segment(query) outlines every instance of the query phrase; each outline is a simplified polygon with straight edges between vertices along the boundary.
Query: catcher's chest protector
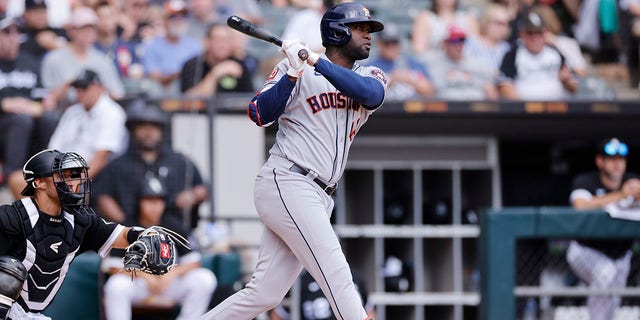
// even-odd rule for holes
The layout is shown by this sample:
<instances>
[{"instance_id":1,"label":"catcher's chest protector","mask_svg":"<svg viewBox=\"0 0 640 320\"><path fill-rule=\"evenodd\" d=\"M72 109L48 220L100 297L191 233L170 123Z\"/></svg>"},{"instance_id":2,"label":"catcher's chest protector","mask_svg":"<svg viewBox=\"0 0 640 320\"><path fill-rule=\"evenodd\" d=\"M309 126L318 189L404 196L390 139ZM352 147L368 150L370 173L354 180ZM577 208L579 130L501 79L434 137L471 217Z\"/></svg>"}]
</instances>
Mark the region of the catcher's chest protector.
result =
<instances>
[{"instance_id":1,"label":"catcher's chest protector","mask_svg":"<svg viewBox=\"0 0 640 320\"><path fill-rule=\"evenodd\" d=\"M84 220L73 215L65 212L61 218L54 218L39 212L29 197L15 202L13 206L19 214L25 235L25 241L23 246L19 246L11 255L21 259L28 272L28 277L24 284L20 299L17 301L23 306L32 311L39 312L47 307L61 286L69 266L78 251L80 245L88 226Z\"/></svg>"}]
</instances>

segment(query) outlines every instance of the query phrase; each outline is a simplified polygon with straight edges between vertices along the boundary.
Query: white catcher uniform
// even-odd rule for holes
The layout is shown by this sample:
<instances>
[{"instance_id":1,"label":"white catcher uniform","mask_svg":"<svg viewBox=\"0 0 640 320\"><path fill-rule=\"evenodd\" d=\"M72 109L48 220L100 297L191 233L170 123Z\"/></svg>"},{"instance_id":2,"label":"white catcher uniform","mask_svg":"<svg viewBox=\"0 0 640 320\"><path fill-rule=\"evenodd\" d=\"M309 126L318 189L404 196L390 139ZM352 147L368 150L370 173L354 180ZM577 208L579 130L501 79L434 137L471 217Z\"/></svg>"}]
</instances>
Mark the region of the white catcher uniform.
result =
<instances>
[{"instance_id":1,"label":"white catcher uniform","mask_svg":"<svg viewBox=\"0 0 640 320\"><path fill-rule=\"evenodd\" d=\"M304 267L318 283L331 306L337 319L356 320L368 319L360 298L353 282L350 269L329 219L334 205L330 195L343 174L349 150L355 135L375 109L367 109L337 90L325 77L310 66L306 66L303 74L296 82L282 114L278 119L279 128L267 162L260 170L255 181L254 199L256 208L265 226L257 267L248 285L206 314L202 319L233 320L251 319L279 304ZM386 77L380 69L355 63L352 70L362 76L376 78L386 89ZM271 89L285 75L288 68L286 58L276 66L261 92Z\"/></svg>"}]
</instances>

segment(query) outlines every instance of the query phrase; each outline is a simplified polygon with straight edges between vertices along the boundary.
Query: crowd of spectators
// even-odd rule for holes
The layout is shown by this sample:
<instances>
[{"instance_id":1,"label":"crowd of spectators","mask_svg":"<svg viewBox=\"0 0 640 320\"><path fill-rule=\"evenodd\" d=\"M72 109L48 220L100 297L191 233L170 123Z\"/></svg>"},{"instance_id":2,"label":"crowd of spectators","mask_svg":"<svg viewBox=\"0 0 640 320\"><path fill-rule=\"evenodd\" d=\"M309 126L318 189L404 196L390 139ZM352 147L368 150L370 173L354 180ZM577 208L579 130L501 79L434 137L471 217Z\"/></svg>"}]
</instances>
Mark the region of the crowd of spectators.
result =
<instances>
[{"instance_id":1,"label":"crowd of spectators","mask_svg":"<svg viewBox=\"0 0 640 320\"><path fill-rule=\"evenodd\" d=\"M315 50L322 51L318 27L321 16L328 7L343 0L137 0L128 1L106 0L58 1L36 0L4 0L5 5L0 4L0 15L20 18L20 53L30 53L41 65L38 69L44 86L59 105L65 107L75 102L75 91L67 85L80 71L90 65L97 72L112 98L117 99L144 94L153 96L189 94L206 96L219 91L253 91L266 76L258 71L261 65L273 63L272 51L256 56L248 54L249 39L236 31L224 36L212 26L216 24L223 26L228 16L236 14L268 29L281 31L281 39L300 38ZM570 98L581 92L576 88L566 88L565 95L535 96L504 94L500 87L504 82L503 58L510 48L527 41L528 33L521 30L523 22L533 13L542 19L541 34L546 46L559 52L569 70L549 75L567 79L566 72L577 78L593 75L592 63L607 61L626 63L631 86L637 86L638 53L635 17L640 11L634 1L622 1L619 6L620 16L613 21L587 1L488 0L481 2L450 0L425 1L423 8L411 14L407 4L415 5L418 0L407 0L396 6L385 5L383 1L371 1L373 14L382 20L394 10L412 20L409 27L405 22L397 33L400 65L409 56L416 58L426 71L427 79L440 81L444 71L444 83L429 83L431 89L417 90L413 97L472 99L545 99ZM458 90L470 85L475 86L471 95L451 95L451 86ZM288 22L282 30L283 22L265 18L265 13L278 10L288 13L275 16ZM371 63L388 47L389 41L373 48ZM218 47L233 47L230 53L213 54ZM451 59L457 45L462 49L461 57ZM443 69L440 62L460 61ZM220 59L226 59L241 63L242 71L235 65ZM252 82L250 86L245 85L248 76ZM462 66L472 64L472 71ZM112 61L111 66L103 62L107 59ZM233 78L244 83L235 85ZM456 39L454 44L451 38L452 31Z\"/></svg>"},{"instance_id":2,"label":"crowd of spectators","mask_svg":"<svg viewBox=\"0 0 640 320\"><path fill-rule=\"evenodd\" d=\"M594 98L611 99L614 88L622 88L623 94L637 90L637 55L638 48L629 49L634 45L633 20L634 4L622 2L618 8L595 8L595 21L588 1L497 0L477 1L438 0L428 1L420 8L420 1L406 0L391 4L384 1L368 1L369 8L378 19L407 16L411 23L404 22L394 32L394 41L383 41L389 35L384 32L372 36L377 45L373 46L370 59L364 63L376 65L396 75L386 101L418 98L472 100L484 99L547 100ZM342 1L267 1L268 6L278 8L292 6L296 8L291 14L279 16L289 18L281 35L282 39L300 38L313 48L318 47L319 31L308 27L318 20L329 5ZM404 85L398 85L401 69L424 69L418 78L403 77L410 90ZM607 84L606 80L619 80L618 76L629 80L628 91L618 82ZM609 14L597 10L619 10L621 15L613 21ZM420 67L411 62L407 68L407 60L418 60ZM278 23L272 23L267 28L277 29ZM265 77L271 69L264 68ZM267 64L273 64L272 60L264 59ZM542 84L545 88L529 87ZM587 83L597 83L596 89ZM512 53L504 59L512 48Z\"/></svg>"}]
</instances>

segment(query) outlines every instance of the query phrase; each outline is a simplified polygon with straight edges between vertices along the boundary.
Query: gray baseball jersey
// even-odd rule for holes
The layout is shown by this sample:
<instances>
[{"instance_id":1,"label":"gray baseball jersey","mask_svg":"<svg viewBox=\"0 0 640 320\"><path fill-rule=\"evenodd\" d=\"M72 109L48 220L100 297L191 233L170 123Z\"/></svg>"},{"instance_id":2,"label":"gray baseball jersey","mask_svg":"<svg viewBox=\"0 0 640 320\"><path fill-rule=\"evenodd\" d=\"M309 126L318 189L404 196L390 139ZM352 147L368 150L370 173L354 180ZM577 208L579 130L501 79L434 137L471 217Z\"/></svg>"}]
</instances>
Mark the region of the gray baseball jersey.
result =
<instances>
[{"instance_id":1,"label":"gray baseball jersey","mask_svg":"<svg viewBox=\"0 0 640 320\"><path fill-rule=\"evenodd\" d=\"M269 153L286 158L307 170L314 170L320 179L328 184L336 184L340 179L346 164L349 149L357 132L368 119L373 110L368 110L352 99L342 94L318 72L314 71L312 67L306 66L304 76L299 79L290 97L284 112L278 120L279 127L276 137L276 141ZM375 77L385 86L384 74L379 68L372 66L363 66L356 63L352 70L361 75ZM275 68L272 74L267 81L263 90L270 88L286 73L288 66L287 60L283 59Z\"/></svg>"}]
</instances>

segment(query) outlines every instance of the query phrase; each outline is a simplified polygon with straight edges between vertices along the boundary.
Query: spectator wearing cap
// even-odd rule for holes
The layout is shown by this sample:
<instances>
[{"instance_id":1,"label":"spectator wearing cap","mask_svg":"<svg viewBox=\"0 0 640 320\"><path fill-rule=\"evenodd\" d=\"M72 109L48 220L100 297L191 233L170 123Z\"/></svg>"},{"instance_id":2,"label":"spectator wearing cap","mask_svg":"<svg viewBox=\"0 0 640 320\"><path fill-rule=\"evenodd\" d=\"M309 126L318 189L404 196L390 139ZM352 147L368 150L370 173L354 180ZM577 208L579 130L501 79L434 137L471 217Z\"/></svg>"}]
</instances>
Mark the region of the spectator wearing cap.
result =
<instances>
[{"instance_id":1,"label":"spectator wearing cap","mask_svg":"<svg viewBox=\"0 0 640 320\"><path fill-rule=\"evenodd\" d=\"M108 272L108 278L104 285L105 314L106 320L132 320L132 306L141 306L159 304L177 304L181 306L177 319L197 319L206 312L213 294L217 286L217 279L212 271L201 266L202 257L200 252L176 244L177 256L177 264L170 272L160 277L139 272L134 280L129 274L123 272L122 250L112 250L111 255L102 260L102 270ZM167 194L165 185L155 177L149 177L138 182L139 186L135 193L137 198L137 213L135 225L147 228L153 226L161 226L177 232L185 238L189 237L189 231L171 216L166 214Z\"/></svg>"},{"instance_id":2,"label":"spectator wearing cap","mask_svg":"<svg viewBox=\"0 0 640 320\"><path fill-rule=\"evenodd\" d=\"M533 10L524 14L518 25L520 42L522 43L515 46L505 54L501 63L497 84L500 94L504 98L518 100L560 100L569 98L571 94L577 92L578 84L566 62L565 58L557 49L546 44L544 33L546 29L541 16Z\"/></svg>"},{"instance_id":3,"label":"spectator wearing cap","mask_svg":"<svg viewBox=\"0 0 640 320\"><path fill-rule=\"evenodd\" d=\"M95 194L97 210L105 219L112 221L127 221L132 222L136 214L136 199L134 187L142 180L154 177L160 180L167 188L167 214L177 218L190 228L195 227L198 219L198 205L208 199L209 189L204 182L198 169L192 161L184 155L171 149L169 143L164 139L166 130L169 122L168 115L156 105L141 100L137 100L127 107L127 127L130 132L131 141L126 153L110 162L96 179L92 189Z\"/></svg>"},{"instance_id":4,"label":"spectator wearing cap","mask_svg":"<svg viewBox=\"0 0 640 320\"><path fill-rule=\"evenodd\" d=\"M583 77L587 75L589 66L583 55L579 43L573 38L562 34L562 25L556 14L551 7L544 5L537 5L532 8L532 10L538 13L542 19L545 29L544 36L546 41L549 46L557 48L565 58L568 66L576 76Z\"/></svg>"},{"instance_id":5,"label":"spectator wearing cap","mask_svg":"<svg viewBox=\"0 0 640 320\"><path fill-rule=\"evenodd\" d=\"M97 16L94 10L88 7L78 7L73 11L71 20L66 28L70 41L66 46L52 51L44 57L42 68L42 77L44 86L52 91L58 102L66 102L62 105L67 105L75 102L75 92L69 89L69 84L83 69L90 68L98 74L102 83L111 97L118 100L124 96L124 88L117 71L110 58L95 48Z\"/></svg>"},{"instance_id":6,"label":"spectator wearing cap","mask_svg":"<svg viewBox=\"0 0 640 320\"><path fill-rule=\"evenodd\" d=\"M75 6L79 5L77 1L73 1L47 0L43 0L46 6L47 18L48 25L55 28L62 28L66 22L67 23L70 18L72 5ZM28 5L25 0L0 0L0 11L2 11L3 3L5 3L7 16L21 17L27 9ZM40 6L40 1L35 1L36 4Z\"/></svg>"},{"instance_id":7,"label":"spectator wearing cap","mask_svg":"<svg viewBox=\"0 0 640 320\"><path fill-rule=\"evenodd\" d=\"M370 61L369 64L378 67L388 75L389 77L385 99L391 101L393 100L398 101L423 97L433 97L434 91L430 77L425 65L403 52L405 44L403 35L396 24L386 23L384 29L378 35L376 39L378 51L377 57Z\"/></svg>"},{"instance_id":8,"label":"spectator wearing cap","mask_svg":"<svg viewBox=\"0 0 640 320\"><path fill-rule=\"evenodd\" d=\"M0 172L2 180L6 179L9 187L15 199L19 197L24 181L21 172L22 165L27 159L27 155L46 146L56 123L57 117L52 114L52 109L56 107L51 98L42 87L37 58L27 54L19 54L19 42L18 21L10 16L0 20L0 84L0 126L1 130L0 136L2 148L3 172Z\"/></svg>"},{"instance_id":9,"label":"spectator wearing cap","mask_svg":"<svg viewBox=\"0 0 640 320\"><path fill-rule=\"evenodd\" d=\"M92 179L102 170L111 159L123 153L127 148L128 135L125 125L126 115L122 107L108 96L97 72L85 68L69 85L76 90L78 102L66 109L62 115L49 143L49 148L76 152L86 159L91 169L88 173Z\"/></svg>"},{"instance_id":10,"label":"spectator wearing cap","mask_svg":"<svg viewBox=\"0 0 640 320\"><path fill-rule=\"evenodd\" d=\"M595 159L596 170L591 172L579 174L574 179L570 196L570 202L575 210L584 210L603 209L607 211L623 208L637 208L640 197L640 181L637 174L627 171L627 160L629 153L628 145L616 138L609 138L599 143ZM567 260L574 273L592 289L608 289L625 287L630 268L633 241L625 239L600 239L588 240L571 240L567 253ZM588 296L587 303L591 320L607 320L614 319L614 314L621 301L620 296Z\"/></svg>"},{"instance_id":11,"label":"spectator wearing cap","mask_svg":"<svg viewBox=\"0 0 640 320\"><path fill-rule=\"evenodd\" d=\"M41 62L45 54L55 49L60 48L67 44L66 32L60 28L55 28L49 25L47 10L47 5L45 0L25 0L24 9L22 16L24 22L20 31L23 38L20 48L20 52L30 54L37 58Z\"/></svg>"},{"instance_id":12,"label":"spectator wearing cap","mask_svg":"<svg viewBox=\"0 0 640 320\"><path fill-rule=\"evenodd\" d=\"M187 61L182 68L180 77L181 91L193 96L209 97L219 92L253 92L252 76L244 61L238 59L233 56L232 31L226 24L218 23L210 25L204 41L205 50L203 54L195 57Z\"/></svg>"},{"instance_id":13,"label":"spectator wearing cap","mask_svg":"<svg viewBox=\"0 0 640 320\"><path fill-rule=\"evenodd\" d=\"M186 61L198 55L202 52L202 47L199 41L186 35L187 28L186 19L186 15L188 12L185 2L178 0L171 0L166 2L164 6L165 12L164 22L165 21L166 34L162 36L157 36L150 41L145 47L144 67L147 77L157 82L160 86L159 94L176 94L180 93L178 81L182 67Z\"/></svg>"},{"instance_id":14,"label":"spectator wearing cap","mask_svg":"<svg viewBox=\"0 0 640 320\"><path fill-rule=\"evenodd\" d=\"M471 58L465 53L464 48L466 41L466 34L462 29L455 26L450 26L447 37L440 43L443 50L433 55L433 57L427 60L427 65L432 76L436 97L441 99L450 100L490 100L497 99L498 95L497 91L494 85L495 80L495 76L490 69L485 66L480 65L477 61Z\"/></svg>"}]
</instances>

